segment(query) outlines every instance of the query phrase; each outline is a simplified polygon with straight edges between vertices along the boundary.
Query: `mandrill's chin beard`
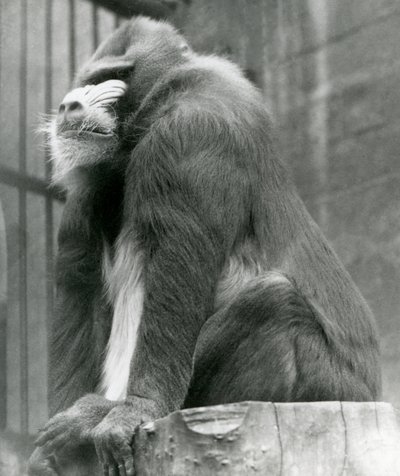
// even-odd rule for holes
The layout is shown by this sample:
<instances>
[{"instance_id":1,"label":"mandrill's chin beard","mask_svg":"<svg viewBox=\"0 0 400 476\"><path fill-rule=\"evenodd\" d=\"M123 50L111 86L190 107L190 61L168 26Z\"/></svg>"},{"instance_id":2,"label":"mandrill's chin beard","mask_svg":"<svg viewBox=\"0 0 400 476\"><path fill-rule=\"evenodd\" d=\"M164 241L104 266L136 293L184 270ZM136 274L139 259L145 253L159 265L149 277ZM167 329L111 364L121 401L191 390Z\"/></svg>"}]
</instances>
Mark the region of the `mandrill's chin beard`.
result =
<instances>
[{"instance_id":1,"label":"mandrill's chin beard","mask_svg":"<svg viewBox=\"0 0 400 476\"><path fill-rule=\"evenodd\" d=\"M70 131L62 133L58 133L56 121L52 121L49 125L48 132L49 143L51 154L51 159L53 164L52 179L52 183L71 191L81 185L85 175L81 172L84 170L88 171L95 166L110 159L117 149L118 143L118 137L114 134L98 134L94 132L80 131Z\"/></svg>"},{"instance_id":2,"label":"mandrill's chin beard","mask_svg":"<svg viewBox=\"0 0 400 476\"><path fill-rule=\"evenodd\" d=\"M51 157L54 163L52 178L53 183L60 185L69 191L72 186L76 186L76 178L80 175L87 177L91 170L97 169L97 165L107 161L112 163L113 156L118 146L118 137L116 133L118 121L113 105L126 93L127 86L125 82L111 79L100 83L78 87L67 93L60 104L58 112L46 126L46 131L51 152Z\"/></svg>"}]
</instances>

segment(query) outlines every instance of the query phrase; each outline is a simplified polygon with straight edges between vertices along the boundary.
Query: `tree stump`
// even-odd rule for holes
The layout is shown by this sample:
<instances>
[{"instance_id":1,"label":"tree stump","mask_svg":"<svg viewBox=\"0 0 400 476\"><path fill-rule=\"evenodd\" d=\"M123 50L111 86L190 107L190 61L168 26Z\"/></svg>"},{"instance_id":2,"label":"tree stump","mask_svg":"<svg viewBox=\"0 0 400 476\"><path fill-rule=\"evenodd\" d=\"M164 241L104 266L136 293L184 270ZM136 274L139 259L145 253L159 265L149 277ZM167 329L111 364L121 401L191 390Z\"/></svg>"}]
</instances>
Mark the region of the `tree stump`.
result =
<instances>
[{"instance_id":1,"label":"tree stump","mask_svg":"<svg viewBox=\"0 0 400 476\"><path fill-rule=\"evenodd\" d=\"M135 459L138 476L241 476L245 475L314 476L348 475L357 476L400 476L400 433L394 409L387 403L320 402L310 403L277 403L246 402L219 406L196 408L174 413L164 418L140 427L135 436Z\"/></svg>"},{"instance_id":2,"label":"tree stump","mask_svg":"<svg viewBox=\"0 0 400 476\"><path fill-rule=\"evenodd\" d=\"M283 476L400 476L400 432L393 407L387 403L320 402L306 403L278 403L245 402L226 405L190 409L176 412L162 419L143 425L136 430L134 440L136 476L244 476L248 475ZM77 449L73 454L61 454L57 462L59 476L99 476L102 472L92 445Z\"/></svg>"}]
</instances>

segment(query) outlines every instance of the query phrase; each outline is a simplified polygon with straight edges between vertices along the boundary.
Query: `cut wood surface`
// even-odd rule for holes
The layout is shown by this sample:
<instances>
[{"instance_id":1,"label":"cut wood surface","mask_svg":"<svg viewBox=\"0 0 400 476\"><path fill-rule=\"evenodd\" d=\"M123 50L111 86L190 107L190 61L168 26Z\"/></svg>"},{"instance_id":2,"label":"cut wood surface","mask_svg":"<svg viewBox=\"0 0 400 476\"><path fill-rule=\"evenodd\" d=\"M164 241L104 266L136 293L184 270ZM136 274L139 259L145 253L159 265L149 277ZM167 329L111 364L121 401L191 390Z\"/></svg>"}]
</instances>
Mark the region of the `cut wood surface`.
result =
<instances>
[{"instance_id":1,"label":"cut wood surface","mask_svg":"<svg viewBox=\"0 0 400 476\"><path fill-rule=\"evenodd\" d=\"M344 475L365 476L400 476L400 433L394 409L390 404L374 402L362 403L345 402L281 403L244 402L235 404L198 408L173 413L167 417L141 427L135 437L135 456L138 476L172 475L177 476L243 475L294 476L340 476Z\"/></svg>"},{"instance_id":2,"label":"cut wood surface","mask_svg":"<svg viewBox=\"0 0 400 476\"><path fill-rule=\"evenodd\" d=\"M283 476L400 476L400 433L395 411L389 403L322 402L318 403L280 403L245 402L234 404L197 408L175 412L165 418L141 426L134 435L136 476L244 476L248 475ZM66 454L58 460L58 476L98 476L102 474L93 447L89 445L70 455ZM13 463L17 457L7 439L2 440L0 435L0 475L21 476L26 475L22 459L18 470Z\"/></svg>"}]
</instances>

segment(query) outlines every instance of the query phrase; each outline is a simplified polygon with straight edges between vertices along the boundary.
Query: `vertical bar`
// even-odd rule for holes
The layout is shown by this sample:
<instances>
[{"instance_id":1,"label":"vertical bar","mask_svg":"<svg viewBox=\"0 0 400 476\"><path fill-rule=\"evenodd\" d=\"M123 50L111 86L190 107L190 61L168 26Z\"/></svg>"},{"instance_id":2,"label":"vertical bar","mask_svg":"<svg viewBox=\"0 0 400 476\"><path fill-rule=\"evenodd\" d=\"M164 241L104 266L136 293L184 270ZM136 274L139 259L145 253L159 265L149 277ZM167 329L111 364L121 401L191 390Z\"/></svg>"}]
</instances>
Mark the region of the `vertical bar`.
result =
<instances>
[{"instance_id":1,"label":"vertical bar","mask_svg":"<svg viewBox=\"0 0 400 476\"><path fill-rule=\"evenodd\" d=\"M78 68L85 63L90 58L93 53L93 3L80 1L76 2L75 11L75 64Z\"/></svg>"},{"instance_id":2,"label":"vertical bar","mask_svg":"<svg viewBox=\"0 0 400 476\"><path fill-rule=\"evenodd\" d=\"M52 8L53 0L46 0L45 29L45 40L46 44L45 57L45 110L46 114L50 114L52 106L52 35ZM52 165L50 160L46 160L46 180L50 182L52 170ZM50 159L47 147L46 149L46 159Z\"/></svg>"},{"instance_id":3,"label":"vertical bar","mask_svg":"<svg viewBox=\"0 0 400 476\"><path fill-rule=\"evenodd\" d=\"M47 326L48 344L47 348L50 349L50 338L51 322L53 314L54 304L53 269L53 251L54 247L53 236L53 199L47 195L45 205L45 218L46 228L45 232L46 238L46 265L47 283L46 287L47 303ZM52 6L53 0L46 0L45 31L46 44L45 57L45 109L47 115L51 112L52 104L52 20ZM48 148L45 153L46 163L46 180L50 183L52 168ZM48 393L47 399L49 409L51 395ZM51 374L47 368L48 376ZM50 359L48 359L48 367L50 362ZM49 381L48 379L48 389L49 387Z\"/></svg>"},{"instance_id":4,"label":"vertical bar","mask_svg":"<svg viewBox=\"0 0 400 476\"><path fill-rule=\"evenodd\" d=\"M7 394L7 360L7 325L7 311L6 307L7 291L7 278L4 278L8 273L8 269L4 267L2 273L4 273L3 277L5 280L5 289L2 289L0 283L0 429L4 428L6 424ZM0 204L0 239L6 238L6 232L3 211ZM2 67L1 61L2 55L2 40L1 29L0 31L0 77L1 79ZM3 266L7 265L7 248L4 257L0 254L0 261ZM0 0L0 25L2 25L2 3ZM5 241L2 246L7 246L7 242ZM2 291L4 291L4 295L2 295ZM0 89L1 87L1 80L0 82Z\"/></svg>"},{"instance_id":5,"label":"vertical bar","mask_svg":"<svg viewBox=\"0 0 400 476\"><path fill-rule=\"evenodd\" d=\"M45 60L44 55L45 43L44 17L46 0L37 0L33 1L27 0L27 7L27 103L27 117L26 122L29 126L26 131L27 165L26 173L30 176L45 178L45 164L43 158L43 150L41 137L37 132L37 126L41 123L40 115L44 113L44 76ZM30 311L29 295L30 293L30 284L36 280L30 280L29 272L28 275L28 315ZM30 221L28 212L28 227ZM30 382L32 376L30 370ZM29 242L28 244L28 255L29 253ZM29 204L29 194L27 199ZM31 365L31 358L29 355L30 363ZM30 314L28 317L30 321Z\"/></svg>"},{"instance_id":6,"label":"vertical bar","mask_svg":"<svg viewBox=\"0 0 400 476\"><path fill-rule=\"evenodd\" d=\"M20 293L19 297L20 301L21 370L21 430L24 434L28 432L29 411L28 404L28 359L27 304L27 235L26 190L19 188L19 247L20 255L19 259L20 281ZM27 96L27 17L27 0L21 0L21 32L20 83L20 113L19 130L20 134L19 141L19 171L24 174L26 173L26 116L27 108L26 104Z\"/></svg>"},{"instance_id":7,"label":"vertical bar","mask_svg":"<svg viewBox=\"0 0 400 476\"><path fill-rule=\"evenodd\" d=\"M72 82L75 72L75 48L75 0L69 0L69 73L70 81Z\"/></svg>"},{"instance_id":8,"label":"vertical bar","mask_svg":"<svg viewBox=\"0 0 400 476\"><path fill-rule=\"evenodd\" d=\"M8 264L6 230L5 221L1 201L0 204L0 240L5 240L0 245L0 269L2 274L0 276L0 431L6 426L7 392L7 320L7 278Z\"/></svg>"},{"instance_id":9,"label":"vertical bar","mask_svg":"<svg viewBox=\"0 0 400 476\"><path fill-rule=\"evenodd\" d=\"M93 49L95 50L97 47L99 43L98 21L98 9L97 4L93 2L92 6L93 10L92 11L93 31Z\"/></svg>"},{"instance_id":10,"label":"vertical bar","mask_svg":"<svg viewBox=\"0 0 400 476\"><path fill-rule=\"evenodd\" d=\"M0 29L0 78L1 80L2 69L2 60L1 62L2 56L2 49L3 45L2 38L2 32ZM3 4L1 0L0 2L0 27L2 24L3 8ZM0 89L1 87L1 81L0 82Z\"/></svg>"}]
</instances>

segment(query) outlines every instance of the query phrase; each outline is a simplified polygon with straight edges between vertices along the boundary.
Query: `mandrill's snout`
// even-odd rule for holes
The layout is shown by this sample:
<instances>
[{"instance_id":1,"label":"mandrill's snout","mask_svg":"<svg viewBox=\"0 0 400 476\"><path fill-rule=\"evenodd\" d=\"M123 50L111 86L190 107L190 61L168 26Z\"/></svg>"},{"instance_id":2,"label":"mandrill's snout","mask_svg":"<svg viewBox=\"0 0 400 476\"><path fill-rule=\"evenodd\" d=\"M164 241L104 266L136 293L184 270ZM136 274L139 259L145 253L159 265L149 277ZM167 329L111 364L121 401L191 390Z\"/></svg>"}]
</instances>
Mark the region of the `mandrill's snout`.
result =
<instances>
[{"instance_id":1,"label":"mandrill's snout","mask_svg":"<svg viewBox=\"0 0 400 476\"><path fill-rule=\"evenodd\" d=\"M57 114L51 122L48 129L49 138L54 166L53 171L53 181L62 184L67 188L76 186L74 175L69 173L76 168L93 165L109 159L118 147L118 139L117 130L118 118L114 107L115 103L123 97L127 89L126 83L119 80L109 80L101 83L77 88L69 92L62 101Z\"/></svg>"},{"instance_id":2,"label":"mandrill's snout","mask_svg":"<svg viewBox=\"0 0 400 476\"><path fill-rule=\"evenodd\" d=\"M84 119L87 108L87 103L73 99L68 100L64 100L60 105L58 112L58 122L72 122L82 120Z\"/></svg>"},{"instance_id":3,"label":"mandrill's snout","mask_svg":"<svg viewBox=\"0 0 400 476\"><path fill-rule=\"evenodd\" d=\"M83 132L87 132L95 134L108 134L112 131L115 120L111 106L125 94L127 86L123 81L117 80L110 80L94 85L89 85L71 90L63 99L59 107L57 117L58 133L64 133L74 131Z\"/></svg>"}]
</instances>

